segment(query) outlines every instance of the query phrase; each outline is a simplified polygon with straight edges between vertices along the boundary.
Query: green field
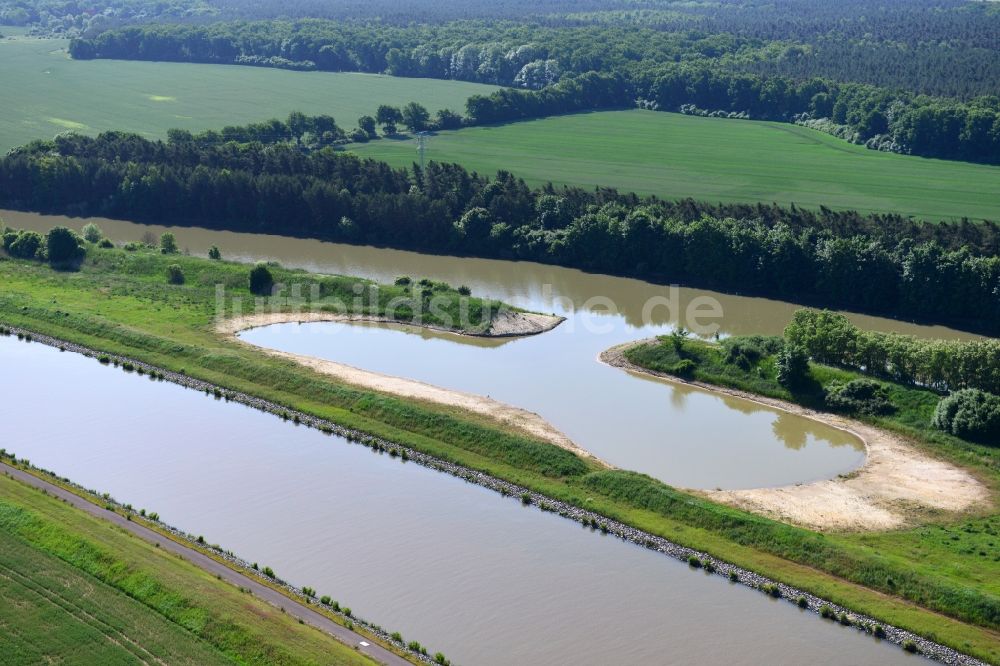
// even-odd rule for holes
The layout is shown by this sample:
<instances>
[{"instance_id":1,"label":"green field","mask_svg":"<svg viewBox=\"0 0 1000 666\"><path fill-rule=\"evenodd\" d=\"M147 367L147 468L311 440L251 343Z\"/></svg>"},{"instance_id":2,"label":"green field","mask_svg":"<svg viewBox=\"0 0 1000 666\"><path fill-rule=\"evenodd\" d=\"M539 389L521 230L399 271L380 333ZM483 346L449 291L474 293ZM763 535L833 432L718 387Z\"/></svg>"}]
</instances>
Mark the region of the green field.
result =
<instances>
[{"instance_id":1,"label":"green field","mask_svg":"<svg viewBox=\"0 0 1000 666\"><path fill-rule=\"evenodd\" d=\"M143 605L51 555L33 548L0 530L0 623L6 634L4 664L38 664L51 660L66 664L100 663L109 665L141 663L153 657L172 664L206 665L231 663L211 647Z\"/></svg>"},{"instance_id":2,"label":"green field","mask_svg":"<svg viewBox=\"0 0 1000 666\"><path fill-rule=\"evenodd\" d=\"M118 528L5 475L0 475L0 642L0 664L192 664L337 664L360 666L374 662L326 634L308 626L188 562Z\"/></svg>"},{"instance_id":3,"label":"green field","mask_svg":"<svg viewBox=\"0 0 1000 666\"><path fill-rule=\"evenodd\" d=\"M439 133L428 142L427 159L459 163L486 175L505 168L533 184L551 182L592 188L599 185L670 198L688 197L715 202L760 202L859 210L867 212L894 212L933 220L962 218L1000 220L1000 167L920 158L873 151L813 130L791 124L694 117L671 113L634 110L578 114L503 125ZM382 140L352 147L355 153L409 166L415 159L414 141Z\"/></svg>"},{"instance_id":4,"label":"green field","mask_svg":"<svg viewBox=\"0 0 1000 666\"><path fill-rule=\"evenodd\" d=\"M0 40L0 87L4 98L0 124L0 153L37 138L50 138L61 131L74 130L87 133L109 130L133 131L149 136L165 136L166 130L174 127L201 130L286 116L292 110L333 115L344 128L353 128L361 115L372 114L380 103L398 104L416 100L433 110L447 107L461 112L469 95L493 91L492 86L461 82L402 78L356 73L295 72L269 68L108 60L72 61L65 51L67 41L22 38Z\"/></svg>"}]
</instances>

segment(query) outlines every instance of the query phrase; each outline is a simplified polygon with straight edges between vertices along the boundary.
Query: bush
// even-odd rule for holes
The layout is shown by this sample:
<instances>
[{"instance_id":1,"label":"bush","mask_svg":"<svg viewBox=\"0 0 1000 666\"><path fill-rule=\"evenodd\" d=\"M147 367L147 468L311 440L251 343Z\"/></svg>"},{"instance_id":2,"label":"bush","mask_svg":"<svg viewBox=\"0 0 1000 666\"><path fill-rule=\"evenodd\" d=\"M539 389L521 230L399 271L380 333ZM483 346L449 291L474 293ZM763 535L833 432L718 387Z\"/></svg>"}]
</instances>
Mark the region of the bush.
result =
<instances>
[{"instance_id":1,"label":"bush","mask_svg":"<svg viewBox=\"0 0 1000 666\"><path fill-rule=\"evenodd\" d=\"M886 637L886 633L884 629L881 625L875 625L872 629L872 633L874 637L881 639Z\"/></svg>"},{"instance_id":2,"label":"bush","mask_svg":"<svg viewBox=\"0 0 1000 666\"><path fill-rule=\"evenodd\" d=\"M263 574L269 578L275 578L275 574L273 570L270 566L265 566L263 569Z\"/></svg>"},{"instance_id":3,"label":"bush","mask_svg":"<svg viewBox=\"0 0 1000 666\"><path fill-rule=\"evenodd\" d=\"M780 384L791 390L802 386L807 378L809 373L808 354L802 347L789 344L780 351L776 359L777 379Z\"/></svg>"},{"instance_id":4,"label":"bush","mask_svg":"<svg viewBox=\"0 0 1000 666\"><path fill-rule=\"evenodd\" d=\"M46 236L45 246L47 259L53 265L64 265L74 262L83 256L84 250L81 246L80 238L72 231L66 227L58 226L50 230Z\"/></svg>"},{"instance_id":5,"label":"bush","mask_svg":"<svg viewBox=\"0 0 1000 666\"><path fill-rule=\"evenodd\" d=\"M101 229L95 223L88 223L81 229L82 237L88 242L96 244L102 240L103 236Z\"/></svg>"},{"instance_id":6,"label":"bush","mask_svg":"<svg viewBox=\"0 0 1000 666\"><path fill-rule=\"evenodd\" d=\"M919 651L916 643L911 640L907 640L902 644L902 648L906 651L912 653L916 653Z\"/></svg>"},{"instance_id":7,"label":"bush","mask_svg":"<svg viewBox=\"0 0 1000 666\"><path fill-rule=\"evenodd\" d=\"M4 246L6 251L13 257L25 259L33 259L37 258L42 247L44 238L36 232L30 231L22 231L15 233L8 233L4 235Z\"/></svg>"},{"instance_id":8,"label":"bush","mask_svg":"<svg viewBox=\"0 0 1000 666\"><path fill-rule=\"evenodd\" d=\"M696 555L692 555L688 557L688 563L690 567L697 568L701 568L703 565L702 561Z\"/></svg>"},{"instance_id":9,"label":"bush","mask_svg":"<svg viewBox=\"0 0 1000 666\"><path fill-rule=\"evenodd\" d=\"M826 388L825 403L831 410L863 415L872 416L890 414L896 410L889 397L888 390L880 383L871 379L859 378L846 383L838 382L833 382Z\"/></svg>"},{"instance_id":10,"label":"bush","mask_svg":"<svg viewBox=\"0 0 1000 666\"><path fill-rule=\"evenodd\" d=\"M400 632L392 632L390 636L392 640L398 643L402 644L404 643L403 638Z\"/></svg>"},{"instance_id":11,"label":"bush","mask_svg":"<svg viewBox=\"0 0 1000 666\"><path fill-rule=\"evenodd\" d=\"M761 589L767 594L775 598L778 598L782 596L782 593L779 586L775 584L765 584Z\"/></svg>"},{"instance_id":12,"label":"bush","mask_svg":"<svg viewBox=\"0 0 1000 666\"><path fill-rule=\"evenodd\" d=\"M836 617L834 610L828 605L822 605L819 611L820 616L826 619L832 619Z\"/></svg>"},{"instance_id":13,"label":"bush","mask_svg":"<svg viewBox=\"0 0 1000 666\"><path fill-rule=\"evenodd\" d=\"M1000 396L985 392L978 389L963 389L944 398L938 403L931 421L933 427L963 439L996 445L1000 442Z\"/></svg>"},{"instance_id":14,"label":"bush","mask_svg":"<svg viewBox=\"0 0 1000 666\"><path fill-rule=\"evenodd\" d=\"M250 272L249 277L249 287L251 292L257 295L269 295L274 284L273 277L267 266L261 263L256 265Z\"/></svg>"},{"instance_id":15,"label":"bush","mask_svg":"<svg viewBox=\"0 0 1000 666\"><path fill-rule=\"evenodd\" d=\"M725 354L725 362L737 366L747 372L763 358L779 352L783 347L783 340L779 337L751 336L743 336L726 339L721 344Z\"/></svg>"},{"instance_id":16,"label":"bush","mask_svg":"<svg viewBox=\"0 0 1000 666\"><path fill-rule=\"evenodd\" d=\"M110 239L104 238L99 242L98 246L105 249L114 248L114 243Z\"/></svg>"},{"instance_id":17,"label":"bush","mask_svg":"<svg viewBox=\"0 0 1000 666\"><path fill-rule=\"evenodd\" d=\"M220 249L214 245L208 250L208 258L214 260L221 260L222 257Z\"/></svg>"},{"instance_id":18,"label":"bush","mask_svg":"<svg viewBox=\"0 0 1000 666\"><path fill-rule=\"evenodd\" d=\"M808 600L803 596L799 596L796 600L797 606L801 608L808 608Z\"/></svg>"},{"instance_id":19,"label":"bush","mask_svg":"<svg viewBox=\"0 0 1000 666\"><path fill-rule=\"evenodd\" d=\"M689 359L682 359L671 367L671 374L684 378L689 378L693 376L696 368L696 363Z\"/></svg>"},{"instance_id":20,"label":"bush","mask_svg":"<svg viewBox=\"0 0 1000 666\"><path fill-rule=\"evenodd\" d=\"M465 285L461 285L457 290L460 295L465 296L471 296L471 289Z\"/></svg>"},{"instance_id":21,"label":"bush","mask_svg":"<svg viewBox=\"0 0 1000 666\"><path fill-rule=\"evenodd\" d=\"M161 253L166 254L174 254L178 253L178 248L174 234L166 232L160 236L159 245Z\"/></svg>"},{"instance_id":22,"label":"bush","mask_svg":"<svg viewBox=\"0 0 1000 666\"><path fill-rule=\"evenodd\" d=\"M410 285L412 281L409 276L400 276L395 279L394 284L397 286L406 286Z\"/></svg>"},{"instance_id":23,"label":"bush","mask_svg":"<svg viewBox=\"0 0 1000 666\"><path fill-rule=\"evenodd\" d=\"M185 278L181 266L176 264L170 264L167 269L167 279L170 284L179 285L183 284L185 282Z\"/></svg>"}]
</instances>

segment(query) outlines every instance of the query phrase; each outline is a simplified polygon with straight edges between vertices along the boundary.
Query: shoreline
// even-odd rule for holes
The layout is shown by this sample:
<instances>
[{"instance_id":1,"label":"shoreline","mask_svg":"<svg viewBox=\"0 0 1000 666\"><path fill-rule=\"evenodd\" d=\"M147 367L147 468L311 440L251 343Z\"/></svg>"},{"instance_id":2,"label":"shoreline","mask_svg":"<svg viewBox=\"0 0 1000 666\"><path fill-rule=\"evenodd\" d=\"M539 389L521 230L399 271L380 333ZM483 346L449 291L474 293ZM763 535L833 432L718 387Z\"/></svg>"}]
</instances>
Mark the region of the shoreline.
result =
<instances>
[{"instance_id":1,"label":"shoreline","mask_svg":"<svg viewBox=\"0 0 1000 666\"><path fill-rule=\"evenodd\" d=\"M728 577L729 581L769 594L772 586L780 591L780 599L820 618L824 609L828 609L838 616L843 613L851 620L851 626L872 635L875 627L881 627L886 635L879 639L901 647L913 643L921 656L943 663L964 666L986 666L986 662L909 631L878 620L789 585L727 562L700 551L571 504L557 500L514 483L415 450L272 402L123 356L104 353L82 345L17 327L8 326L11 334L29 336L31 341L94 358L104 355L119 363L128 362L147 373L157 372L159 379L235 402L284 418L293 418L304 425L378 451L394 452L421 466L459 478L542 511L551 512L600 532L611 534L625 541L689 564L694 557L706 573ZM901 598L899 603L910 604Z\"/></svg>"},{"instance_id":2,"label":"shoreline","mask_svg":"<svg viewBox=\"0 0 1000 666\"><path fill-rule=\"evenodd\" d=\"M351 385L408 399L419 400L447 407L462 409L495 420L500 426L522 432L550 443L610 469L606 462L579 446L538 414L485 396L444 388L416 380L367 370L335 361L255 345L242 339L238 333L249 329L283 323L339 322L344 323L381 323L412 326L417 325L378 316L325 313L267 313L223 320L216 325L217 332L240 344L269 355L291 361ZM562 322L562 318L539 315L555 322L548 322L550 330ZM418 325L422 328L455 333L438 327ZM541 331L521 335L535 335L545 331ZM512 337L507 335L486 337Z\"/></svg>"},{"instance_id":3,"label":"shoreline","mask_svg":"<svg viewBox=\"0 0 1000 666\"><path fill-rule=\"evenodd\" d=\"M416 327L432 331L466 337L481 338L513 338L534 336L552 330L565 321L565 317L505 309L500 309L491 321L489 328L481 332L457 330L431 324L403 321L379 315L351 314L328 312L278 312L260 313L227 318L217 321L216 331L223 334L236 335L243 331L281 323L311 323L322 322L391 324Z\"/></svg>"},{"instance_id":4,"label":"shoreline","mask_svg":"<svg viewBox=\"0 0 1000 666\"><path fill-rule=\"evenodd\" d=\"M646 339L615 346L602 352L599 361L613 367L703 389L713 393L745 399L767 407L802 416L853 435L863 442L866 451L865 462L852 472L830 479L778 487L737 490L686 490L711 500L781 521L820 531L878 531L902 528L911 524L905 513L912 510L961 512L989 499L989 491L979 480L965 470L920 451L903 436L851 418L814 410L786 401L695 380L687 380L636 365L624 357L625 350L654 341Z\"/></svg>"}]
</instances>

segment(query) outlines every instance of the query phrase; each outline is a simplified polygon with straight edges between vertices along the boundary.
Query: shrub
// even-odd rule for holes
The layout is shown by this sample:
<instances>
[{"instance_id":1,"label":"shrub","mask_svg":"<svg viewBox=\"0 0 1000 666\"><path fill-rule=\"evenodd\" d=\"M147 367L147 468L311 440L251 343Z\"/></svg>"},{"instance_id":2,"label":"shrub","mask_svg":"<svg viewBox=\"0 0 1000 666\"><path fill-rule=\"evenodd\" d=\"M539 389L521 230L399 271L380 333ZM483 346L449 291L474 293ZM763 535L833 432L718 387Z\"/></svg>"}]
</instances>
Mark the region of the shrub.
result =
<instances>
[{"instance_id":1,"label":"shrub","mask_svg":"<svg viewBox=\"0 0 1000 666\"><path fill-rule=\"evenodd\" d=\"M956 392L942 399L938 404L933 415L931 423L936 428L963 439L995 445L1000 441L1000 396L985 392L978 389L965 389Z\"/></svg>"},{"instance_id":2,"label":"shrub","mask_svg":"<svg viewBox=\"0 0 1000 666\"><path fill-rule=\"evenodd\" d=\"M177 264L170 264L167 269L167 279L170 284L179 285L183 284L185 281L185 277L181 266Z\"/></svg>"},{"instance_id":3,"label":"shrub","mask_svg":"<svg viewBox=\"0 0 1000 666\"><path fill-rule=\"evenodd\" d=\"M422 648L421 644L417 641L410 641L407 646L409 650L419 653Z\"/></svg>"},{"instance_id":4,"label":"shrub","mask_svg":"<svg viewBox=\"0 0 1000 666\"><path fill-rule=\"evenodd\" d=\"M79 237L72 231L66 227L58 226L49 231L45 239L45 250L48 261L53 265L63 265L71 263L81 258L84 253Z\"/></svg>"},{"instance_id":5,"label":"shrub","mask_svg":"<svg viewBox=\"0 0 1000 666\"><path fill-rule=\"evenodd\" d=\"M845 612L841 612L838 617L840 624L847 626L852 626L852 620Z\"/></svg>"},{"instance_id":6,"label":"shrub","mask_svg":"<svg viewBox=\"0 0 1000 666\"><path fill-rule=\"evenodd\" d=\"M819 611L820 616L826 619L832 619L836 617L834 610L828 605L823 604Z\"/></svg>"},{"instance_id":7,"label":"shrub","mask_svg":"<svg viewBox=\"0 0 1000 666\"><path fill-rule=\"evenodd\" d=\"M403 644L404 642L400 632L396 631L398 632L392 632L390 636L392 640L398 643Z\"/></svg>"},{"instance_id":8,"label":"shrub","mask_svg":"<svg viewBox=\"0 0 1000 666\"><path fill-rule=\"evenodd\" d=\"M728 575L729 580L734 582L738 582L739 578L738 574L735 570L731 570Z\"/></svg>"},{"instance_id":9,"label":"shrub","mask_svg":"<svg viewBox=\"0 0 1000 666\"><path fill-rule=\"evenodd\" d=\"M826 388L825 403L827 407L835 411L872 416L889 414L896 410L889 397L888 390L879 382L865 378L857 378L846 383L838 382L833 382Z\"/></svg>"},{"instance_id":10,"label":"shrub","mask_svg":"<svg viewBox=\"0 0 1000 666\"><path fill-rule=\"evenodd\" d=\"M33 259L37 258L42 247L44 238L38 233L31 231L23 231L15 234L5 234L4 239L4 245L7 252L13 257L25 259Z\"/></svg>"},{"instance_id":11,"label":"shrub","mask_svg":"<svg viewBox=\"0 0 1000 666\"><path fill-rule=\"evenodd\" d=\"M526 493L522 493L521 498L522 504L526 505L530 505L532 501L531 496L529 493L525 492Z\"/></svg>"},{"instance_id":12,"label":"shrub","mask_svg":"<svg viewBox=\"0 0 1000 666\"><path fill-rule=\"evenodd\" d=\"M352 616L352 612L350 608L348 607L342 607L342 612L345 616L350 617Z\"/></svg>"},{"instance_id":13,"label":"shrub","mask_svg":"<svg viewBox=\"0 0 1000 666\"><path fill-rule=\"evenodd\" d=\"M872 629L872 633L874 637L882 639L886 637L886 633L884 629L881 625L875 625Z\"/></svg>"},{"instance_id":14,"label":"shrub","mask_svg":"<svg viewBox=\"0 0 1000 666\"><path fill-rule=\"evenodd\" d=\"M434 658L434 663L443 666L447 666L449 663L444 654L440 652L436 652Z\"/></svg>"},{"instance_id":15,"label":"shrub","mask_svg":"<svg viewBox=\"0 0 1000 666\"><path fill-rule=\"evenodd\" d=\"M465 296L471 296L471 289L465 285L461 285L457 290L460 295Z\"/></svg>"},{"instance_id":16,"label":"shrub","mask_svg":"<svg viewBox=\"0 0 1000 666\"><path fill-rule=\"evenodd\" d=\"M265 566L263 569L263 574L269 578L275 578L275 575L273 569L269 566Z\"/></svg>"},{"instance_id":17,"label":"shrub","mask_svg":"<svg viewBox=\"0 0 1000 666\"><path fill-rule=\"evenodd\" d=\"M902 648L906 651L912 653L916 653L919 651L916 643L911 640L907 640L902 644Z\"/></svg>"},{"instance_id":18,"label":"shrub","mask_svg":"<svg viewBox=\"0 0 1000 666\"><path fill-rule=\"evenodd\" d=\"M798 388L804 384L809 372L807 352L801 346L789 344L780 351L776 359L777 379L780 384L790 389Z\"/></svg>"},{"instance_id":19,"label":"shrub","mask_svg":"<svg viewBox=\"0 0 1000 666\"><path fill-rule=\"evenodd\" d=\"M767 594L772 597L777 598L781 597L782 593L780 587L775 584L765 584L761 589Z\"/></svg>"},{"instance_id":20,"label":"shrub","mask_svg":"<svg viewBox=\"0 0 1000 666\"><path fill-rule=\"evenodd\" d=\"M783 347L783 340L778 337L752 336L741 336L727 339L720 344L725 352L725 363L735 365L745 371L756 365L761 359L779 352Z\"/></svg>"},{"instance_id":21,"label":"shrub","mask_svg":"<svg viewBox=\"0 0 1000 666\"><path fill-rule=\"evenodd\" d=\"M82 237L88 242L96 244L102 240L103 236L101 229L95 223L88 223L81 229Z\"/></svg>"},{"instance_id":22,"label":"shrub","mask_svg":"<svg viewBox=\"0 0 1000 666\"><path fill-rule=\"evenodd\" d=\"M331 597L328 595L323 595L320 599L320 603L323 605L329 606L331 603Z\"/></svg>"},{"instance_id":23,"label":"shrub","mask_svg":"<svg viewBox=\"0 0 1000 666\"><path fill-rule=\"evenodd\" d=\"M272 274L265 264L259 263L250 271L249 278L249 287L251 292L258 295L269 295L274 283Z\"/></svg>"},{"instance_id":24,"label":"shrub","mask_svg":"<svg viewBox=\"0 0 1000 666\"><path fill-rule=\"evenodd\" d=\"M801 608L807 608L808 604L806 597L800 595L796 600L797 606Z\"/></svg>"},{"instance_id":25,"label":"shrub","mask_svg":"<svg viewBox=\"0 0 1000 666\"><path fill-rule=\"evenodd\" d=\"M688 557L688 563L690 567L697 568L701 568L703 565L702 561L696 555L692 555Z\"/></svg>"},{"instance_id":26,"label":"shrub","mask_svg":"<svg viewBox=\"0 0 1000 666\"><path fill-rule=\"evenodd\" d=\"M160 250L162 254L174 254L178 253L178 248L174 234L166 232L160 236L159 243Z\"/></svg>"},{"instance_id":27,"label":"shrub","mask_svg":"<svg viewBox=\"0 0 1000 666\"><path fill-rule=\"evenodd\" d=\"M154 522L158 522L160 517L158 513L156 512L151 512L148 516L150 520Z\"/></svg>"},{"instance_id":28,"label":"shrub","mask_svg":"<svg viewBox=\"0 0 1000 666\"><path fill-rule=\"evenodd\" d=\"M107 249L114 247L114 243L109 239L105 238L98 243L99 247Z\"/></svg>"},{"instance_id":29,"label":"shrub","mask_svg":"<svg viewBox=\"0 0 1000 666\"><path fill-rule=\"evenodd\" d=\"M400 276L395 279L394 284L397 286L406 286L410 285L412 281L409 276Z\"/></svg>"},{"instance_id":30,"label":"shrub","mask_svg":"<svg viewBox=\"0 0 1000 666\"><path fill-rule=\"evenodd\" d=\"M689 378L694 375L694 372L696 368L696 364L690 359L682 359L671 367L671 373L680 377Z\"/></svg>"},{"instance_id":31,"label":"shrub","mask_svg":"<svg viewBox=\"0 0 1000 666\"><path fill-rule=\"evenodd\" d=\"M212 245L208 252L208 258L214 260L221 260L222 257L220 249L216 246Z\"/></svg>"}]
</instances>

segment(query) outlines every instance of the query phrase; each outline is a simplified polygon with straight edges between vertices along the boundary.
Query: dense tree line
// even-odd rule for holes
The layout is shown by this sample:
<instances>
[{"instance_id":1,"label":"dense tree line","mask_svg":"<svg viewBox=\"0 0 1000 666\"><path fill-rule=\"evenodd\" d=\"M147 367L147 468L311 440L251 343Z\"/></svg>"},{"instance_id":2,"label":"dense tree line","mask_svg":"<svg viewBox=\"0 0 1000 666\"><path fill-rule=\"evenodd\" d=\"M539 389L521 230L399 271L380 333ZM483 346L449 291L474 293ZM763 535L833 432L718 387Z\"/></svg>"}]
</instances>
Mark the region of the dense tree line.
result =
<instances>
[{"instance_id":1,"label":"dense tree line","mask_svg":"<svg viewBox=\"0 0 1000 666\"><path fill-rule=\"evenodd\" d=\"M487 82L513 86L490 95L470 97L466 109L468 124L493 123L581 110L634 107L807 123L877 149L941 158L1000 163L1000 97L991 94L966 101L933 97L871 84L812 77L824 69L786 63L801 62L817 50L770 44L726 34L703 35L609 26L553 27L527 24L467 22L442 25L391 26L377 23L338 23L308 20L295 22L222 23L205 26L135 26L72 42L71 51L76 58L128 58L252 64L300 69L347 70ZM944 77L956 82L982 80L985 70L981 67L960 77ZM899 56L923 75L927 70L907 52ZM874 70L885 65L880 56L861 66ZM1000 89L1000 66L993 89ZM988 63L1000 63L989 51ZM835 53L833 62L846 59Z\"/></svg>"},{"instance_id":2,"label":"dense tree line","mask_svg":"<svg viewBox=\"0 0 1000 666\"><path fill-rule=\"evenodd\" d=\"M802 347L817 361L850 368L905 384L919 385L942 391L958 391L964 389L976 389L1000 395L1000 340L993 339L970 341L924 339L906 335L863 330L855 326L843 315L827 311L799 310L784 332L789 344Z\"/></svg>"},{"instance_id":3,"label":"dense tree line","mask_svg":"<svg viewBox=\"0 0 1000 666\"><path fill-rule=\"evenodd\" d=\"M15 150L0 162L0 206L43 211L128 218L146 222L185 221L210 227L284 234L423 250L542 261L608 273L625 274L970 326L993 332L1000 331L1000 259L996 255L998 233L995 224L924 225L894 216L866 216L824 210L813 212L769 206L708 205L690 201L667 202L604 190L544 187L533 189L504 171L489 179L456 165L430 163L424 171L399 169L324 147L306 151L293 140L269 143L207 142L183 132L172 132L170 141L150 141L133 134L110 133L94 138L68 135Z\"/></svg>"}]
</instances>

